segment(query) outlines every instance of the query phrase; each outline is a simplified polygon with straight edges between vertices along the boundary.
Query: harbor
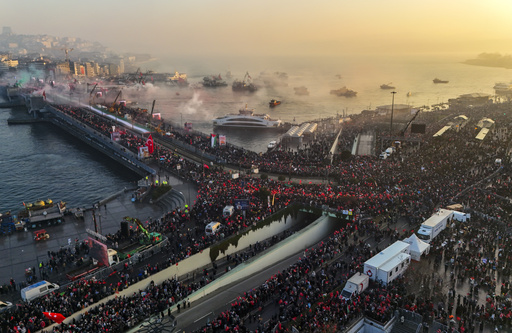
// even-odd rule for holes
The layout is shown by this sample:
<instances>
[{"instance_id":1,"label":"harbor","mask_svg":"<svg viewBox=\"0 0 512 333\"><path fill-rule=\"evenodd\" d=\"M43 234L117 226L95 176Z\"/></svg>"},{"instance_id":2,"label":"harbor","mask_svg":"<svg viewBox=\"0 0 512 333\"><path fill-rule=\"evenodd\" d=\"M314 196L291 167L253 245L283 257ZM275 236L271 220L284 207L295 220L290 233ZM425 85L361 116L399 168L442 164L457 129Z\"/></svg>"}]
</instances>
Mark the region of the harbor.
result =
<instances>
[{"instance_id":1,"label":"harbor","mask_svg":"<svg viewBox=\"0 0 512 333\"><path fill-rule=\"evenodd\" d=\"M258 131L249 133L265 150L260 152L233 143L220 135L243 138L248 128L202 132L172 118L155 117L153 111L109 101L81 104L88 94L65 95L47 89L44 97L32 93L18 95L25 101L26 110L19 112L21 122L12 117L9 129L17 131L50 127L118 173L126 169L137 181L78 207L67 204L67 212L46 211L33 215L24 227L10 230L1 239L10 249L1 264L13 275L6 296L16 303L20 288L43 278L57 284L61 290L85 284L93 288L95 283L106 284L98 294L116 300L115 294L130 295L134 290L156 290L177 283L190 286L184 298L173 294L173 302L147 308L147 315L160 315L171 322L176 318L185 331L210 330L214 317L210 312L222 313L214 322L223 323L222 312L239 310L237 306L216 309L203 304L205 294L215 289L217 277L221 281L235 281L238 273L249 272L251 258L279 275L286 267L258 257L263 252L260 242L267 242L280 254L289 244L293 250L288 254L298 260L298 270L306 260L320 277L309 281L318 288L325 288L324 280L335 281L340 288L354 269L346 265L354 258L341 256L342 252L360 256L354 263L360 266L384 246L412 235L440 207L463 202L457 207L471 215L471 223L477 224L493 221L487 228L504 233L502 224L493 212L501 203L481 207L476 187L509 182L505 172L509 166L509 131L505 121L508 103L494 103L492 97L476 93L451 99L449 104L416 109L404 103L379 106L359 114L329 116L288 123L287 131L268 136ZM426 281L420 291L428 304L443 300L432 288L437 284L445 293L471 293L473 304L482 306L486 301L481 294L467 287L458 265L450 265L451 248L439 252L439 243L452 246L449 233L435 234L431 256L418 256L420 263L401 270L389 290L397 290L395 302L403 302L402 296L416 293L410 282L427 258L441 264L447 263L445 273ZM302 248L296 239L313 233L306 227L286 229L243 244L238 242L239 237L270 225L284 216L300 216L301 223L317 225L300 214L331 217L334 229ZM400 317L393 316L392 308L405 314L412 331L426 324L443 328L455 325L448 319L447 312L462 315L467 309L464 303L419 322L410 312L410 303L404 308L386 305L386 311L377 317L366 313L364 319L346 318L342 325L393 325ZM268 296L263 324L250 317L259 312L253 307L249 314L242 312L247 330L277 326L276 315L284 310L289 326L300 329L306 324L301 319L289 321L301 310L294 306L276 307L279 295ZM62 327L76 320L81 327L91 329L90 311L73 308ZM87 244L104 243L109 249L106 266L93 265L96 257L90 251L96 246ZM454 161L467 161L462 152L470 148L478 157L479 163L456 164L451 159L437 158L449 152L458 157ZM499 272L479 275L481 287L507 293L507 287L483 287L487 278L507 276L505 265ZM185 311L179 307L201 306L203 315L192 322L185 320ZM123 331L140 322L133 319L106 323L111 329ZM323 259L329 259L338 270L329 270L312 254L317 245ZM368 303L385 287L378 281L370 283ZM157 201L147 194L169 185L173 190ZM70 302L77 305L72 295L44 296L52 299L52 303ZM468 230L462 221L453 222L449 230ZM221 225L219 232L207 231L207 225ZM466 318L457 326L478 325ZM265 278L244 288L255 289ZM486 147L495 147L491 155L484 154ZM492 323L485 321L485 331L492 329ZM50 196L67 202L65 195ZM436 168L424 161L437 160ZM472 125L483 130L473 134ZM152 276L156 286L144 278ZM449 175L439 170L450 167ZM297 277L309 279L308 273ZM213 116L206 120L212 126ZM340 302L336 296L330 302Z\"/></svg>"}]
</instances>

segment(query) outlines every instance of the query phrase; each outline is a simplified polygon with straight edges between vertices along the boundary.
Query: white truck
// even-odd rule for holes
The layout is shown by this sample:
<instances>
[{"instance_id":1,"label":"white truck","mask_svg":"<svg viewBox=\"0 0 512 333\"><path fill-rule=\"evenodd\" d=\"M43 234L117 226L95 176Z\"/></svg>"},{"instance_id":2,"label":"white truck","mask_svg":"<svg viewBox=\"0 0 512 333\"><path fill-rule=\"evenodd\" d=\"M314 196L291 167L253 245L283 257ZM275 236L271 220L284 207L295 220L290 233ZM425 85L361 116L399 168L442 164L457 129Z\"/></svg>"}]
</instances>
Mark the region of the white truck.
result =
<instances>
[{"instance_id":1,"label":"white truck","mask_svg":"<svg viewBox=\"0 0 512 333\"><path fill-rule=\"evenodd\" d=\"M442 231L447 227L453 218L454 214L454 210L441 209L434 213L431 217L421 224L420 228L417 233L418 238L425 242L429 243Z\"/></svg>"},{"instance_id":2,"label":"white truck","mask_svg":"<svg viewBox=\"0 0 512 333\"><path fill-rule=\"evenodd\" d=\"M351 277L347 282L344 288L341 293L341 297L347 300L351 298L355 294L361 294L365 290L366 290L369 284L369 276L361 273L357 273Z\"/></svg>"}]
</instances>

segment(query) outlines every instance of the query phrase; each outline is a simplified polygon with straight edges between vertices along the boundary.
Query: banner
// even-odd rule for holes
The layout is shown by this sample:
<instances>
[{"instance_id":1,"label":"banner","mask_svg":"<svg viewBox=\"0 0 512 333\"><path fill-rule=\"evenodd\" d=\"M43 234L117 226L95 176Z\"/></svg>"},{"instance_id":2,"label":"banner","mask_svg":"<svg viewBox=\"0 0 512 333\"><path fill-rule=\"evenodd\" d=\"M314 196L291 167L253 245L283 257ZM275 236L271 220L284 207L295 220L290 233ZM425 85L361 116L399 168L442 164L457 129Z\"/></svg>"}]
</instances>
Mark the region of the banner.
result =
<instances>
[{"instance_id":1,"label":"banner","mask_svg":"<svg viewBox=\"0 0 512 333\"><path fill-rule=\"evenodd\" d=\"M89 252L89 256L105 266L109 266L108 254L107 245L100 242L90 237L88 239Z\"/></svg>"},{"instance_id":2,"label":"banner","mask_svg":"<svg viewBox=\"0 0 512 333\"><path fill-rule=\"evenodd\" d=\"M153 154L154 150L154 142L151 134L150 134L146 142L146 145L148 149L148 153L151 154Z\"/></svg>"},{"instance_id":3,"label":"banner","mask_svg":"<svg viewBox=\"0 0 512 333\"><path fill-rule=\"evenodd\" d=\"M225 146L226 144L226 136L224 135L219 135L219 146Z\"/></svg>"},{"instance_id":4,"label":"banner","mask_svg":"<svg viewBox=\"0 0 512 333\"><path fill-rule=\"evenodd\" d=\"M119 141L121 139L121 135L120 132L116 131L115 131L111 133L111 140L115 142Z\"/></svg>"},{"instance_id":5,"label":"banner","mask_svg":"<svg viewBox=\"0 0 512 333\"><path fill-rule=\"evenodd\" d=\"M187 122L184 124L184 128L188 131L192 129L192 123Z\"/></svg>"},{"instance_id":6,"label":"banner","mask_svg":"<svg viewBox=\"0 0 512 333\"><path fill-rule=\"evenodd\" d=\"M161 120L161 113L155 113L152 115L153 119L160 120Z\"/></svg>"},{"instance_id":7,"label":"banner","mask_svg":"<svg viewBox=\"0 0 512 333\"><path fill-rule=\"evenodd\" d=\"M211 134L211 147L214 148L217 144L217 135L215 134Z\"/></svg>"},{"instance_id":8,"label":"banner","mask_svg":"<svg viewBox=\"0 0 512 333\"><path fill-rule=\"evenodd\" d=\"M142 159L144 158L148 158L150 155L147 146L140 146L138 152L138 157Z\"/></svg>"}]
</instances>

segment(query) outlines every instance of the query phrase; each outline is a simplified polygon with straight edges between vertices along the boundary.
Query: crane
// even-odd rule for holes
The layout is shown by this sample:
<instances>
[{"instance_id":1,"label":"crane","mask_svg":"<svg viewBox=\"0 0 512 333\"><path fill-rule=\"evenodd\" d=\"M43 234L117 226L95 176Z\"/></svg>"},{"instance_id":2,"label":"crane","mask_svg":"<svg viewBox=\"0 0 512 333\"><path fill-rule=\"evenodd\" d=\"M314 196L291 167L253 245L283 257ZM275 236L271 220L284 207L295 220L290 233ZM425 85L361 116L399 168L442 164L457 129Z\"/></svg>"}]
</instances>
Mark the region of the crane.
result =
<instances>
[{"instance_id":1,"label":"crane","mask_svg":"<svg viewBox=\"0 0 512 333\"><path fill-rule=\"evenodd\" d=\"M152 243L150 244L159 243L162 239L161 234L156 232L150 232L144 228L140 220L138 219L127 216L122 219L124 220L131 223L135 223L145 236L145 239L141 240L141 243L147 244Z\"/></svg>"},{"instance_id":2,"label":"crane","mask_svg":"<svg viewBox=\"0 0 512 333\"><path fill-rule=\"evenodd\" d=\"M66 62L69 62L69 52L73 51L75 49L73 48L69 48L71 49L65 48L61 48L61 50L65 51L66 58Z\"/></svg>"},{"instance_id":3,"label":"crane","mask_svg":"<svg viewBox=\"0 0 512 333\"><path fill-rule=\"evenodd\" d=\"M93 97L93 93L98 85L97 82L91 90L89 98L89 105L92 105L93 101L94 103L95 95Z\"/></svg>"},{"instance_id":4,"label":"crane","mask_svg":"<svg viewBox=\"0 0 512 333\"><path fill-rule=\"evenodd\" d=\"M111 107L109 108L109 112L114 113L115 111L115 106L118 99L122 92L122 90L120 90L115 99Z\"/></svg>"},{"instance_id":5,"label":"crane","mask_svg":"<svg viewBox=\"0 0 512 333\"><path fill-rule=\"evenodd\" d=\"M420 113L421 109L418 109L418 110L415 114L406 125L402 130L400 133L400 135L402 138L405 134L405 133L410 125L418 115Z\"/></svg>"}]
</instances>

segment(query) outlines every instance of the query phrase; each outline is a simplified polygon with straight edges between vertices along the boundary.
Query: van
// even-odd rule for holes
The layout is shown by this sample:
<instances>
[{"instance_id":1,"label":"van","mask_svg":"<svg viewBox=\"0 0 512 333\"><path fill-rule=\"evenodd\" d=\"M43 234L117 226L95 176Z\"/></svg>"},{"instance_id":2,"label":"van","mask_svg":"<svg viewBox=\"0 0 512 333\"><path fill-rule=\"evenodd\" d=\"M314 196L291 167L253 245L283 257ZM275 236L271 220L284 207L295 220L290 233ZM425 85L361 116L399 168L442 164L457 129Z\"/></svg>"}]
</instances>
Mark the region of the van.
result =
<instances>
[{"instance_id":1,"label":"van","mask_svg":"<svg viewBox=\"0 0 512 333\"><path fill-rule=\"evenodd\" d=\"M205 228L205 232L207 236L211 236L216 234L221 228L221 223L217 222L210 222Z\"/></svg>"},{"instance_id":2,"label":"van","mask_svg":"<svg viewBox=\"0 0 512 333\"><path fill-rule=\"evenodd\" d=\"M46 294L50 293L59 289L59 285L43 280L27 287L23 288L21 291L21 298L25 301L29 302L33 300Z\"/></svg>"},{"instance_id":3,"label":"van","mask_svg":"<svg viewBox=\"0 0 512 333\"><path fill-rule=\"evenodd\" d=\"M393 147L388 147L385 151L385 153L389 156L387 157L391 156L391 154L395 152L395 148Z\"/></svg>"},{"instance_id":4,"label":"van","mask_svg":"<svg viewBox=\"0 0 512 333\"><path fill-rule=\"evenodd\" d=\"M388 156L389 155L385 152L382 152L379 156L380 159L386 159Z\"/></svg>"},{"instance_id":5,"label":"van","mask_svg":"<svg viewBox=\"0 0 512 333\"><path fill-rule=\"evenodd\" d=\"M232 214L233 216L234 210L234 206L230 205L229 205L225 207L224 206L223 213L223 217L226 218L231 216Z\"/></svg>"}]
</instances>

